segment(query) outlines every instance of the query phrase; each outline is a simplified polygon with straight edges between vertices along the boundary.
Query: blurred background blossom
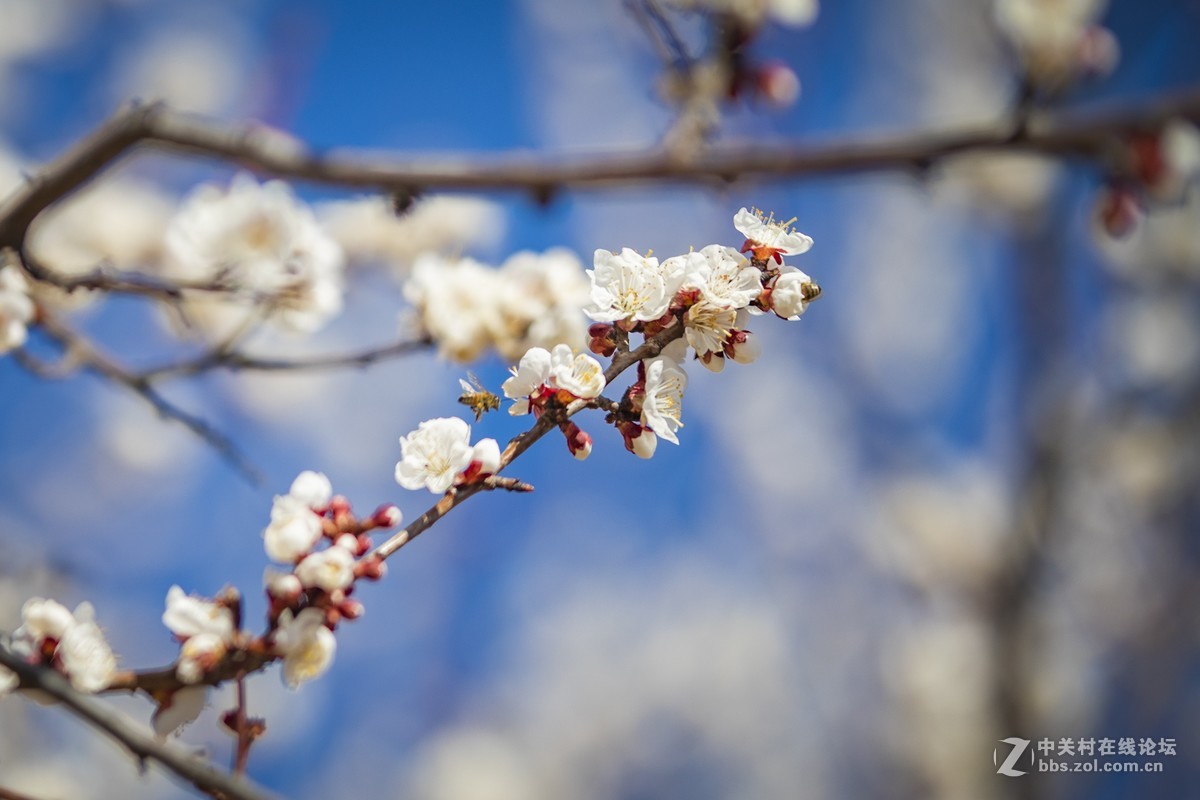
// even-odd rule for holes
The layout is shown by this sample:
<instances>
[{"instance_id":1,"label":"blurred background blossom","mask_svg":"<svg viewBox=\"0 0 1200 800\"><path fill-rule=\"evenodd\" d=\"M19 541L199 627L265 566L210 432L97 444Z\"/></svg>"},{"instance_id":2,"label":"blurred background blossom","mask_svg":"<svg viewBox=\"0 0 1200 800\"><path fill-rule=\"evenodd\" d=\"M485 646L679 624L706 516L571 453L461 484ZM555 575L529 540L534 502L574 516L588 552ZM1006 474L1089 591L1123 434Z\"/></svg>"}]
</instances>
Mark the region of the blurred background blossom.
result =
<instances>
[{"instance_id":1,"label":"blurred background blossom","mask_svg":"<svg viewBox=\"0 0 1200 800\"><path fill-rule=\"evenodd\" d=\"M368 616L341 631L333 670L292 696L272 672L251 681L251 708L270 728L251 756L250 775L292 797L409 797L439 799L709 797L1114 798L1191 796L1200 782L1200 644L1196 622L1200 524L1200 220L1196 187L1149 209L1134 233L1118 240L1100 233L1093 211L1102 178L1091 169L1006 154L958 159L924 174L827 178L712 191L671 187L566 194L543 206L521 198L427 197L398 219L385 199L295 186L348 259L343 312L311 339L264 329L248 339L255 350L293 356L387 343L414 323L404 288L421 253L500 267L513 252L631 247L666 255L713 243L740 245L731 216L743 204L775 211L817 242L802 265L826 291L798 324L759 325L764 357L716 376L694 369L686 403L684 444L642 463L597 425L593 457L579 464L551 442L520 461L514 474L538 486L533 496L488 496L459 510L393 562L388 579L362 593ZM253 117L313 145L411 153L622 150L658 144L674 119L656 91L657 58L623 3L525 0L457 5L452 33L441 5L275 0L0 0L0 187L9 190L128 98L158 99L229 122ZM246 593L249 620L261 618L261 536L272 500L302 468L320 469L361 508L394 499L412 519L426 502L392 483L398 437L429 417L452 414L465 368L424 351L362 370L279 375L214 373L165 385L168 397L230 433L267 475L263 487L250 487L200 443L118 388L95 380L41 381L0 357L0 629L13 630L27 596L91 601L124 667L161 666L177 653L159 619L168 586L213 596L227 582ZM798 103L782 111L744 104L725 109L721 137L835 139L1003 120L1019 94L1013 50L1000 33L1031 3L845 0L822 4L811 27L767 27L754 52L788 65L804 84ZM162 268L162 233L185 195L202 182L229 183L232 167L151 155L124 163L38 221L32 251L67 274L105 263L152 272ZM0 702L0 785L38 797L188 797L154 769L142 777L119 750L55 711L9 697ZM1119 42L1120 60L1110 76L1063 94L1060 65L1049 68L1048 104L1123 101L1198 84L1200 4L1157 0L1079 4L1080 26L1102 24ZM1175 737L1180 747L1161 775L996 776L991 752L1007 737ZM175 321L137 300L55 296L43 289L38 300L69 310L105 348L144 368L189 351L170 336ZM181 740L221 762L231 746L215 720L233 702L226 691ZM500 413L474 426L474 436L512 437L523 424ZM491 354L471 367L494 390L512 360ZM122 711L146 721L148 703L115 697Z\"/></svg>"}]
</instances>

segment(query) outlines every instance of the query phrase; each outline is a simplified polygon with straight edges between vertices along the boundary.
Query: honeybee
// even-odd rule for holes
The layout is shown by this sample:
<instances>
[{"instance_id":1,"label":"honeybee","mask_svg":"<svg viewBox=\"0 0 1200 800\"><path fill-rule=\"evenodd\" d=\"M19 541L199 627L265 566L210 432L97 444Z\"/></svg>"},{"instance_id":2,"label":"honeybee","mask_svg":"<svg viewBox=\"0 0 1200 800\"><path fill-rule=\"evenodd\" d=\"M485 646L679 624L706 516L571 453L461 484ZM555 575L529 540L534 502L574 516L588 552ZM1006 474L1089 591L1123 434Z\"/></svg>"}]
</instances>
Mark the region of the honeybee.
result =
<instances>
[{"instance_id":1,"label":"honeybee","mask_svg":"<svg viewBox=\"0 0 1200 800\"><path fill-rule=\"evenodd\" d=\"M473 373L468 372L469 381L460 379L460 385L464 391L457 401L468 407L475 413L476 421L480 420L484 413L494 410L498 410L501 406L501 400L499 396L485 389Z\"/></svg>"},{"instance_id":2,"label":"honeybee","mask_svg":"<svg viewBox=\"0 0 1200 800\"><path fill-rule=\"evenodd\" d=\"M816 299L822 294L822 290L820 286L814 282L807 281L801 284L801 292L805 302L810 302Z\"/></svg>"}]
</instances>

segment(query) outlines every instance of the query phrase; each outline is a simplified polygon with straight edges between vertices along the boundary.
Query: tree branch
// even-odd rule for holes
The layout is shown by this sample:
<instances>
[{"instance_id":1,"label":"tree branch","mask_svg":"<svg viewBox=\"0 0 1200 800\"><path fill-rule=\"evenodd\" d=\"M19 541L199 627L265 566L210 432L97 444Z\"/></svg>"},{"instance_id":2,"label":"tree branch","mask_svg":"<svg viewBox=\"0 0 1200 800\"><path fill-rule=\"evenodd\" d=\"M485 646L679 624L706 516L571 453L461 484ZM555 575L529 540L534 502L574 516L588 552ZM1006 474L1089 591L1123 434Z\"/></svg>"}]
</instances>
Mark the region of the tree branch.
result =
<instances>
[{"instance_id":1,"label":"tree branch","mask_svg":"<svg viewBox=\"0 0 1200 800\"><path fill-rule=\"evenodd\" d=\"M427 190L524 191L542 199L560 190L665 182L719 185L743 179L771 180L873 171L922 169L944 159L969 152L1022 151L1061 157L1102 158L1116 136L1157 126L1173 118L1200 120L1200 90L1186 93L1092 112L1035 116L1020 126L998 123L947 133L924 133L855 144L728 145L710 148L695 158L682 160L663 150L550 159L508 153L490 160L412 158L405 159L341 153L317 154L285 134L260 125L225 126L171 110L160 104L126 106L23 186L0 207L0 247L21 248L30 225L42 211L71 193L136 147L187 153L234 163L276 177L391 193Z\"/></svg>"},{"instance_id":2,"label":"tree branch","mask_svg":"<svg viewBox=\"0 0 1200 800\"><path fill-rule=\"evenodd\" d=\"M63 676L48 667L31 665L0 645L0 664L16 674L23 688L40 690L62 703L70 712L103 732L122 745L140 762L155 761L204 792L236 800L270 800L273 796L247 779L232 777L218 770L207 762L184 751L180 748L157 740L99 701L75 691Z\"/></svg>"}]
</instances>

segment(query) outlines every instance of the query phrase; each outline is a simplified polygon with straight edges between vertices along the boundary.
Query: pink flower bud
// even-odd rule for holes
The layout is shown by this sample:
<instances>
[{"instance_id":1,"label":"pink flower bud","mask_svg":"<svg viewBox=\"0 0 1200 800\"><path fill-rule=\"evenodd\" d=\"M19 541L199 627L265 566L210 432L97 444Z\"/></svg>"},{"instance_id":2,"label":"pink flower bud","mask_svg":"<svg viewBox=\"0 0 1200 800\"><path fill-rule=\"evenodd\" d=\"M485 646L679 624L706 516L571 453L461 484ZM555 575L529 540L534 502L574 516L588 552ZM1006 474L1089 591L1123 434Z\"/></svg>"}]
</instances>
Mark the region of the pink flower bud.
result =
<instances>
[{"instance_id":1,"label":"pink flower bud","mask_svg":"<svg viewBox=\"0 0 1200 800\"><path fill-rule=\"evenodd\" d=\"M372 514L371 521L374 526L388 528L398 525L402 519L402 512L398 507L392 504L388 504L380 507Z\"/></svg>"},{"instance_id":2,"label":"pink flower bud","mask_svg":"<svg viewBox=\"0 0 1200 800\"><path fill-rule=\"evenodd\" d=\"M1127 186L1111 186L1102 191L1096 206L1096 217L1102 229L1109 235L1115 238L1122 238L1132 233L1139 225L1143 216L1141 203L1136 193Z\"/></svg>"},{"instance_id":3,"label":"pink flower bud","mask_svg":"<svg viewBox=\"0 0 1200 800\"><path fill-rule=\"evenodd\" d=\"M801 90L801 84L795 72L783 61L772 61L762 66L754 75L754 86L759 96L770 105L777 108L787 108L794 104L799 97Z\"/></svg>"}]
</instances>

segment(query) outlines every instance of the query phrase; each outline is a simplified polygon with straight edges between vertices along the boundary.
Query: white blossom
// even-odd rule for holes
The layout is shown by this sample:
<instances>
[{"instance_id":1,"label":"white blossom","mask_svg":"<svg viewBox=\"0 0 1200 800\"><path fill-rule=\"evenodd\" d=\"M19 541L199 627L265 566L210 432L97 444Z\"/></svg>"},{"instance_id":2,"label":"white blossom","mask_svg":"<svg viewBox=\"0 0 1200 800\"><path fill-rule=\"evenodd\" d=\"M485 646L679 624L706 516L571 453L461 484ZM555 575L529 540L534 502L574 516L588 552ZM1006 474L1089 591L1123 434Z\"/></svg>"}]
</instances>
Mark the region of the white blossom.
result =
<instances>
[{"instance_id":1,"label":"white blossom","mask_svg":"<svg viewBox=\"0 0 1200 800\"><path fill-rule=\"evenodd\" d=\"M280 616L274 640L276 650L284 656L282 677L285 684L290 688L297 688L301 683L314 679L327 671L332 662L336 648L336 640L333 633L325 624L325 611L310 606L294 616L291 610L285 610Z\"/></svg>"},{"instance_id":2,"label":"white blossom","mask_svg":"<svg viewBox=\"0 0 1200 800\"><path fill-rule=\"evenodd\" d=\"M704 299L688 308L684 318L686 340L702 358L707 355L722 352L725 342L737 325L738 311L732 308L713 304Z\"/></svg>"},{"instance_id":3,"label":"white blossom","mask_svg":"<svg viewBox=\"0 0 1200 800\"><path fill-rule=\"evenodd\" d=\"M28 292L28 284L21 272L14 266L0 267L0 354L22 346L27 339L27 326L33 318L35 309Z\"/></svg>"},{"instance_id":4,"label":"white blossom","mask_svg":"<svg viewBox=\"0 0 1200 800\"><path fill-rule=\"evenodd\" d=\"M309 588L319 588L327 592L347 589L354 581L354 572L355 558L351 548L346 546L340 541L322 551L306 556L296 567L295 574L303 586Z\"/></svg>"},{"instance_id":5,"label":"white blossom","mask_svg":"<svg viewBox=\"0 0 1200 800\"><path fill-rule=\"evenodd\" d=\"M276 496L271 511L271 521L263 533L265 550L269 558L280 563L293 563L309 552L321 537L323 530L322 519L302 499L289 495Z\"/></svg>"},{"instance_id":6,"label":"white blossom","mask_svg":"<svg viewBox=\"0 0 1200 800\"><path fill-rule=\"evenodd\" d=\"M107 687L116 671L117 665L116 659L101 630L94 620L94 610L90 603L83 602L75 609L74 623L67 628L60 640L56 655L73 687L83 693L95 693Z\"/></svg>"},{"instance_id":7,"label":"white blossom","mask_svg":"<svg viewBox=\"0 0 1200 800\"><path fill-rule=\"evenodd\" d=\"M188 686L173 692L165 702L155 710L152 720L152 725L155 733L160 739L164 739L187 724L198 718L207 703L208 686Z\"/></svg>"},{"instance_id":8,"label":"white blossom","mask_svg":"<svg viewBox=\"0 0 1200 800\"><path fill-rule=\"evenodd\" d=\"M801 27L809 25L816 19L819 9L818 0L670 0L674 5L685 9L732 15L738 18L746 25L753 27L760 25L767 19L792 27Z\"/></svg>"},{"instance_id":9,"label":"white blossom","mask_svg":"<svg viewBox=\"0 0 1200 800\"><path fill-rule=\"evenodd\" d=\"M191 637L203 634L213 635L223 641L232 641L234 632L234 619L232 611L227 607L205 599L185 594L181 587L174 585L169 589L166 600L166 609L161 617L164 625L178 637L185 640Z\"/></svg>"},{"instance_id":10,"label":"white blossom","mask_svg":"<svg viewBox=\"0 0 1200 800\"><path fill-rule=\"evenodd\" d=\"M714 306L738 309L746 307L762 293L762 272L754 266L735 249L720 245L711 245L678 258L685 263L682 289L697 288L705 300Z\"/></svg>"},{"instance_id":11,"label":"white blossom","mask_svg":"<svg viewBox=\"0 0 1200 800\"><path fill-rule=\"evenodd\" d=\"M53 600L35 597L28 600L24 603L21 611L22 623L13 634L14 645L19 647L25 655L36 653L47 638L60 642L66 632L75 622L75 618L66 607Z\"/></svg>"},{"instance_id":12,"label":"white blossom","mask_svg":"<svg viewBox=\"0 0 1200 800\"><path fill-rule=\"evenodd\" d=\"M783 256L798 255L806 252L813 246L813 240L806 235L794 230L791 226L792 220L785 222L775 221L773 214L765 217L762 212L756 209L752 211L742 207L734 217L734 227L744 235L749 242Z\"/></svg>"},{"instance_id":13,"label":"white blossom","mask_svg":"<svg viewBox=\"0 0 1200 800\"><path fill-rule=\"evenodd\" d=\"M586 312L593 320L601 322L634 321L652 321L664 316L678 286L669 286L657 259L643 256L629 248L624 248L619 255L599 248L594 255L594 269L587 271L592 283L591 293L592 305Z\"/></svg>"},{"instance_id":14,"label":"white blossom","mask_svg":"<svg viewBox=\"0 0 1200 800\"><path fill-rule=\"evenodd\" d=\"M687 375L671 357L660 356L646 361L645 391L642 408L641 423L652 430L657 437L678 445L676 431L681 427L682 397L687 384Z\"/></svg>"},{"instance_id":15,"label":"white blossom","mask_svg":"<svg viewBox=\"0 0 1200 800\"><path fill-rule=\"evenodd\" d=\"M327 506L332 496L332 487L328 478L322 473L307 470L300 473L291 485L288 494L314 510L321 509Z\"/></svg>"},{"instance_id":16,"label":"white blossom","mask_svg":"<svg viewBox=\"0 0 1200 800\"><path fill-rule=\"evenodd\" d=\"M208 327L227 328L232 311L238 324L266 307L285 328L312 333L342 310L344 256L339 246L320 229L311 210L297 200L287 185L276 180L261 185L248 175L238 174L227 190L212 185L200 187L187 199L168 227L164 239L169 274L177 279L227 282L240 291L233 308L228 298L209 293L189 295L187 307L190 318Z\"/></svg>"},{"instance_id":17,"label":"white blossom","mask_svg":"<svg viewBox=\"0 0 1200 800\"><path fill-rule=\"evenodd\" d=\"M1059 89L1086 72L1104 74L1115 66L1118 56L1118 46L1111 33L1096 24L1106 5L1105 0L995 0L995 17L999 27L1012 43L1023 65L1027 77L1037 85L1050 89Z\"/></svg>"},{"instance_id":18,"label":"white blossom","mask_svg":"<svg viewBox=\"0 0 1200 800\"><path fill-rule=\"evenodd\" d=\"M16 689L19 684L19 677L11 670L4 666L0 666L0 698Z\"/></svg>"},{"instance_id":19,"label":"white blossom","mask_svg":"<svg viewBox=\"0 0 1200 800\"><path fill-rule=\"evenodd\" d=\"M655 452L657 447L657 435L650 429L644 428L639 435L631 439L632 449L634 454L643 459L651 459Z\"/></svg>"},{"instance_id":20,"label":"white blossom","mask_svg":"<svg viewBox=\"0 0 1200 800\"><path fill-rule=\"evenodd\" d=\"M553 248L542 253L524 251L513 254L498 268L499 286L494 298L499 312L489 320L499 321L500 327L492 331L494 348L505 358L516 359L532 346L551 348L562 343L574 348L583 348L586 338L584 307L589 303L590 285L582 265L575 253L563 248Z\"/></svg>"},{"instance_id":21,"label":"white blossom","mask_svg":"<svg viewBox=\"0 0 1200 800\"><path fill-rule=\"evenodd\" d=\"M264 570L264 587L270 596L289 603L297 599L303 590L303 585L293 572L283 572L269 567Z\"/></svg>"},{"instance_id":22,"label":"white blossom","mask_svg":"<svg viewBox=\"0 0 1200 800\"><path fill-rule=\"evenodd\" d=\"M555 347L551 354L551 369L550 380L555 387L566 391L582 399L591 399L599 396L605 387L606 383L602 367L596 359L586 353L575 354L568 345L563 344Z\"/></svg>"},{"instance_id":23,"label":"white blossom","mask_svg":"<svg viewBox=\"0 0 1200 800\"><path fill-rule=\"evenodd\" d=\"M793 321L799 318L805 311L809 302L806 298L806 286L811 284L811 278L801 270L791 267L783 267L772 288L771 295L771 305L774 312L780 317L786 320Z\"/></svg>"},{"instance_id":24,"label":"white blossom","mask_svg":"<svg viewBox=\"0 0 1200 800\"><path fill-rule=\"evenodd\" d=\"M510 368L512 376L502 384L502 390L507 398L515 400L509 412L513 417L529 413L531 396L550 381L553 363L551 353L544 348L533 347L521 357L518 367Z\"/></svg>"},{"instance_id":25,"label":"white blossom","mask_svg":"<svg viewBox=\"0 0 1200 800\"><path fill-rule=\"evenodd\" d=\"M479 463L479 473L483 475L494 475L499 471L501 464L501 454L498 442L493 438L485 438L476 443L472 450L471 463Z\"/></svg>"},{"instance_id":26,"label":"white blossom","mask_svg":"<svg viewBox=\"0 0 1200 800\"><path fill-rule=\"evenodd\" d=\"M453 485L459 474L469 466L473 451L470 442L470 426L460 418L436 418L420 423L416 431L400 438L402 457L395 470L396 481L403 487L409 489L427 488L435 494L444 493Z\"/></svg>"},{"instance_id":27,"label":"white blossom","mask_svg":"<svg viewBox=\"0 0 1200 800\"><path fill-rule=\"evenodd\" d=\"M205 632L190 636L182 645L176 668L176 674L180 681L186 684L194 684L200 682L208 668L216 664L227 650L227 641L217 634Z\"/></svg>"},{"instance_id":28,"label":"white blossom","mask_svg":"<svg viewBox=\"0 0 1200 800\"><path fill-rule=\"evenodd\" d=\"M493 342L493 331L503 327L495 299L501 289L496 271L472 259L451 259L431 253L419 257L404 288L405 297L415 308L422 328L436 343L440 354L459 363L476 360Z\"/></svg>"}]
</instances>

